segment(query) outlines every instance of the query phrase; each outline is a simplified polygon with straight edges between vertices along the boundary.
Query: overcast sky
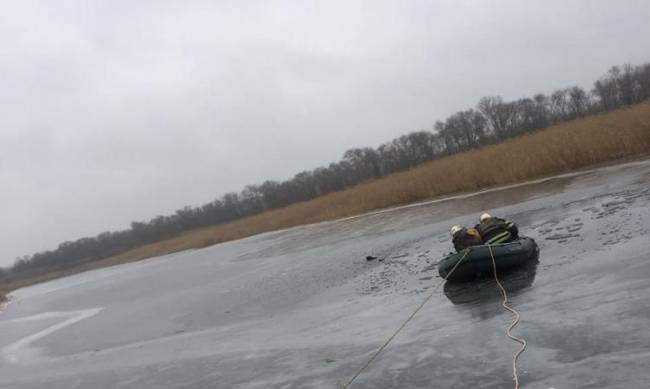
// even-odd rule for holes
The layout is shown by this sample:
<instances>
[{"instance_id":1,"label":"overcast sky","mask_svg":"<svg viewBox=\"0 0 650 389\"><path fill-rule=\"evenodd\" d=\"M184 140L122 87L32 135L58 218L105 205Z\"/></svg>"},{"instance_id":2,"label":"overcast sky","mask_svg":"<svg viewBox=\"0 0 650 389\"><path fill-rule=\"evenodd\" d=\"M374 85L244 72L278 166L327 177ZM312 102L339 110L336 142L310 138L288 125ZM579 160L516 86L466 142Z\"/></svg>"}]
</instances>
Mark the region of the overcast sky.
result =
<instances>
[{"instance_id":1,"label":"overcast sky","mask_svg":"<svg viewBox=\"0 0 650 389\"><path fill-rule=\"evenodd\" d=\"M408 131L431 128L433 123L460 109L471 108L482 95L501 95L508 99L575 84L587 87L613 64L650 62L650 1L317 1L60 1L15 0L0 4L0 265L11 264L16 256L55 247L62 241L128 227L130 222L172 212L185 205L200 205L228 192L268 179L284 180L297 172L338 160L346 149L357 146L376 146Z\"/></svg>"}]
</instances>

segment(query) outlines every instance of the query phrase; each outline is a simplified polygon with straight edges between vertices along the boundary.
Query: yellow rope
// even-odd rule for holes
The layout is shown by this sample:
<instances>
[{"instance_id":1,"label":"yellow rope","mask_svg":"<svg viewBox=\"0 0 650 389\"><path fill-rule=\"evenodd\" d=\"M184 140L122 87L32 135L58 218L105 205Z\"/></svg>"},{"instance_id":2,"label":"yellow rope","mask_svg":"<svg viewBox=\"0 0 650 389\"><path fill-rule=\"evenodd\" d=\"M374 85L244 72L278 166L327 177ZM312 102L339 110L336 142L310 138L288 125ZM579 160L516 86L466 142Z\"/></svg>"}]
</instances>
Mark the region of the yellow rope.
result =
<instances>
[{"instance_id":1,"label":"yellow rope","mask_svg":"<svg viewBox=\"0 0 650 389\"><path fill-rule=\"evenodd\" d=\"M465 253L446 276L417 308L402 324L382 345L371 357L351 378L346 384L342 386L342 389L348 389L355 379L371 364L388 345L414 317L434 295L442 284L449 278L470 251L468 248Z\"/></svg>"},{"instance_id":2,"label":"yellow rope","mask_svg":"<svg viewBox=\"0 0 650 389\"><path fill-rule=\"evenodd\" d=\"M512 362L514 385L514 389L519 389L519 384L517 368L517 361L520 355L525 351L527 343L525 339L516 337L511 334L511 330L520 322L520 314L514 309L507 305L508 299L506 291L500 282L497 275L496 264L491 246L488 243L488 247L492 261L493 272L495 280L502 293L503 298L502 307L511 312L515 316L514 320L506 331L506 335L511 339L521 344L521 348L514 354Z\"/></svg>"}]
</instances>

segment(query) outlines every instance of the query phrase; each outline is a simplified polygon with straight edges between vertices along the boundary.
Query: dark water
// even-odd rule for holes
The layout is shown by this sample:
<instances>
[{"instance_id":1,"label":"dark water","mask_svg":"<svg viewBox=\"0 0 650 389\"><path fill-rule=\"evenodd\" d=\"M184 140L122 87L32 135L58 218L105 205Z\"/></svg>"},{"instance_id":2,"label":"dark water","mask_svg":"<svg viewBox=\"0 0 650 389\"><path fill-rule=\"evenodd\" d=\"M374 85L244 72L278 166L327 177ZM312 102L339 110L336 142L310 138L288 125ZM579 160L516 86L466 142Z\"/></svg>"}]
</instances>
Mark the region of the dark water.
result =
<instances>
[{"instance_id":1,"label":"dark water","mask_svg":"<svg viewBox=\"0 0 650 389\"><path fill-rule=\"evenodd\" d=\"M79 275L17 291L8 307L0 315L0 388L336 388L342 385L440 282L434 263L451 249L447 230L452 224L474 224L480 212L487 211L517 221L523 234L533 237L541 245L540 259L501 279L522 319L515 332L530 342L520 361L520 378L523 388L647 388L650 381L650 198L650 161L617 166L517 187L322 224L266 234L204 249ZM468 285L445 285L375 362L355 382L352 388L512 388L511 357L518 346L503 335L512 317L501 309L498 292L491 279ZM367 254L379 257L366 262Z\"/></svg>"}]
</instances>

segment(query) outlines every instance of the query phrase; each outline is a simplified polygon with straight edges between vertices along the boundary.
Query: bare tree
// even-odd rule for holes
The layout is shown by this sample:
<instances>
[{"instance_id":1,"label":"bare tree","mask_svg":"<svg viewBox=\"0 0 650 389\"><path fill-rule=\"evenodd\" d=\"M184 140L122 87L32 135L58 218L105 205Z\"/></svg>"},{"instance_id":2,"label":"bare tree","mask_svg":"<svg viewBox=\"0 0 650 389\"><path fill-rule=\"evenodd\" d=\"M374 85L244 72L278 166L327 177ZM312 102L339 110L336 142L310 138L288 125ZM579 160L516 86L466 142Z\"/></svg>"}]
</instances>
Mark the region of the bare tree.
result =
<instances>
[{"instance_id":1,"label":"bare tree","mask_svg":"<svg viewBox=\"0 0 650 389\"><path fill-rule=\"evenodd\" d=\"M582 117L588 113L590 109L590 101L589 97L585 91L581 87L575 86L568 89L568 109L570 118Z\"/></svg>"},{"instance_id":2,"label":"bare tree","mask_svg":"<svg viewBox=\"0 0 650 389\"><path fill-rule=\"evenodd\" d=\"M483 142L486 136L486 121L485 117L475 110L472 109L458 112L447 118L443 126L442 131L455 141L454 142L459 149L466 149L475 147Z\"/></svg>"},{"instance_id":3,"label":"bare tree","mask_svg":"<svg viewBox=\"0 0 650 389\"><path fill-rule=\"evenodd\" d=\"M360 181L370 178L378 178L383 176L379 153L375 150L367 147L368 148L358 148L347 150L343 156L343 160L348 162L352 167L357 178Z\"/></svg>"},{"instance_id":4,"label":"bare tree","mask_svg":"<svg viewBox=\"0 0 650 389\"><path fill-rule=\"evenodd\" d=\"M509 103L504 103L502 98L499 96L493 96L491 97L485 97L480 100L478 104L478 109L485 118L489 129L493 135L500 139L505 139L508 135L511 129L512 121L515 112L513 104Z\"/></svg>"},{"instance_id":5,"label":"bare tree","mask_svg":"<svg viewBox=\"0 0 650 389\"><path fill-rule=\"evenodd\" d=\"M133 221L129 229L102 233L96 236L61 243L57 248L18 258L10 269L0 271L0 279L14 279L66 268L120 253L140 245L166 239L193 228L218 224L310 199L355 185L365 180L378 178L387 174L404 170L435 158L544 128L551 124L586 115L595 111L605 111L650 99L650 63L639 66L625 65L611 68L605 75L595 82L591 94L576 86L555 91L549 96L542 94L507 102L497 95L480 99L477 108L456 112L443 121L436 121L432 131L415 131L396 138L376 148L356 148L346 151L340 161L309 171L304 171L285 181L266 181L259 185L248 185L239 193L227 193L220 198L198 207L185 207L170 215L157 216L148 221Z\"/></svg>"}]
</instances>

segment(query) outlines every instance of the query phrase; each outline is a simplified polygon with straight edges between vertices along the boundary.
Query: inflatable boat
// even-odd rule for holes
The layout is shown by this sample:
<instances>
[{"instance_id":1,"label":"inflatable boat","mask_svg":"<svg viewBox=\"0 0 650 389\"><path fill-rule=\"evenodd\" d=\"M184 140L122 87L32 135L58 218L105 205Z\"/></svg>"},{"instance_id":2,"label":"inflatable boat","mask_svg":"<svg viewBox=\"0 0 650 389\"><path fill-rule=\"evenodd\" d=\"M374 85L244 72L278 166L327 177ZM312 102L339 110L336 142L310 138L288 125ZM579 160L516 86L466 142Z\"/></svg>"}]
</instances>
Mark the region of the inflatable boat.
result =
<instances>
[{"instance_id":1,"label":"inflatable boat","mask_svg":"<svg viewBox=\"0 0 650 389\"><path fill-rule=\"evenodd\" d=\"M439 275L445 279L449 274L447 281L455 282L460 281L469 281L489 275L491 276L493 271L491 258L489 249L487 245L481 245L468 248L457 253L452 253L441 260L438 264ZM532 260L538 260L539 249L535 241L531 238L526 237L522 237L515 241L505 243L490 245L495 261L498 274L504 273L508 271L519 267L527 263ZM451 272L459 261L462 262Z\"/></svg>"},{"instance_id":2,"label":"inflatable boat","mask_svg":"<svg viewBox=\"0 0 650 389\"><path fill-rule=\"evenodd\" d=\"M487 301L494 301L502 299L502 295L493 278L491 271L487 277L469 282L453 282L445 283L443 289L445 295L454 305L471 304ZM539 261L536 259L529 261L520 267L499 275L500 282L510 296L514 292L522 290L531 286L534 282Z\"/></svg>"}]
</instances>

